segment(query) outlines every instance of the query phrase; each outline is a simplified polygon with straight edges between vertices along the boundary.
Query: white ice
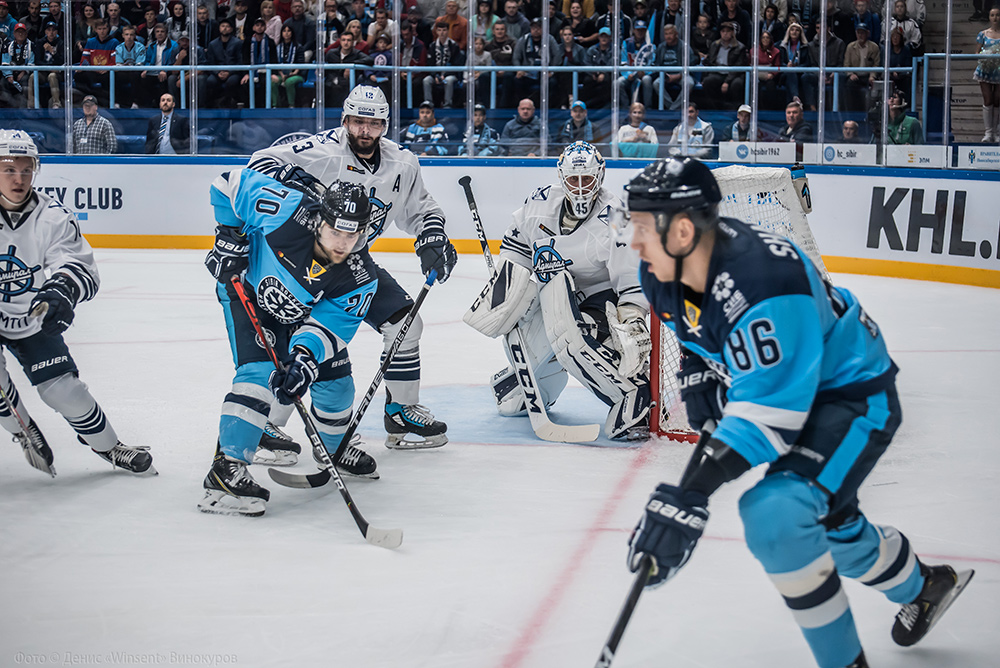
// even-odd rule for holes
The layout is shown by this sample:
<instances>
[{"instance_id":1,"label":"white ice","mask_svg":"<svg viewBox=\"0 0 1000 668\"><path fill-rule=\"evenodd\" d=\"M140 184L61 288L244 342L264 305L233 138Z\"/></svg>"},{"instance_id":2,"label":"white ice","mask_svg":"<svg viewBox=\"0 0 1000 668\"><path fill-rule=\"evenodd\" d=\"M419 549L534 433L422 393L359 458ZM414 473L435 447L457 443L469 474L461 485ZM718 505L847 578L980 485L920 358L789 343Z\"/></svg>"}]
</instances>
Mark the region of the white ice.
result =
<instances>
[{"instance_id":1,"label":"white ice","mask_svg":"<svg viewBox=\"0 0 1000 668\"><path fill-rule=\"evenodd\" d=\"M401 452L384 449L379 396L363 423L361 433L383 476L378 482L348 481L359 508L376 527L405 529L404 545L395 553L365 544L335 488L308 491L280 488L257 466L252 473L273 492L264 518L209 516L195 509L215 445L219 409L233 372L223 320L199 251L101 251L97 253L104 285L95 302L81 305L68 339L84 378L125 442L151 446L160 476L140 479L115 471L76 441L69 427L37 398L18 369L13 378L54 449L59 477L50 480L27 465L17 445L0 446L0 667L24 665L330 666L356 668L555 668L593 665L633 578L625 569L626 539L655 483L677 479L689 448L663 441L636 448L546 444L533 439L526 419L497 418L484 381L502 364L501 346L466 327L460 318L486 279L482 259L464 255L450 281L432 289L424 307L422 402L449 424L450 443L439 451ZM902 372L899 378L905 419L894 443L861 490L862 505L872 520L901 528L924 559L978 571L967 591L923 643L909 650L894 646L888 633L898 607L854 582L845 584L873 668L1000 667L1000 512L997 379L1000 374L1000 290L844 275L836 280L856 291L885 334ZM713 496L708 531L687 568L667 585L642 595L614 667L807 667L815 664L789 613L744 544L736 498L756 477L749 475ZM578 385L571 385L553 413L563 422L604 422L605 408ZM351 347L359 396L375 373L381 338L365 328ZM412 254L377 257L412 292L422 281ZM294 415L289 430L304 444L304 432Z\"/></svg>"}]
</instances>

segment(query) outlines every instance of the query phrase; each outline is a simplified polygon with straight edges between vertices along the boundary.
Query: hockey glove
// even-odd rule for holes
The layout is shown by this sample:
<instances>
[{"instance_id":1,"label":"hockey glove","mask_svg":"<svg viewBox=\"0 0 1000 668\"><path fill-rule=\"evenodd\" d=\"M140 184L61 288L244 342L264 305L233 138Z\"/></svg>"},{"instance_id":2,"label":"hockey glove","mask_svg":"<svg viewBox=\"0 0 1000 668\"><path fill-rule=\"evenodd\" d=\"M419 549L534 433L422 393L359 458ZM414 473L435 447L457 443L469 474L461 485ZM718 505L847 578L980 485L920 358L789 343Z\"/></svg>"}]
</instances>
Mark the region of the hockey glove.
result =
<instances>
[{"instance_id":1,"label":"hockey glove","mask_svg":"<svg viewBox=\"0 0 1000 668\"><path fill-rule=\"evenodd\" d=\"M233 276L241 274L249 265L249 240L236 228L218 224L214 246L205 259L205 265L211 274L221 283L228 284Z\"/></svg>"},{"instance_id":2,"label":"hockey glove","mask_svg":"<svg viewBox=\"0 0 1000 668\"><path fill-rule=\"evenodd\" d=\"M66 331L74 319L74 309L80 297L79 287L67 275L60 273L56 273L43 284L31 303L29 313L36 313L43 312L41 328L42 332L50 336L57 336Z\"/></svg>"},{"instance_id":3,"label":"hockey glove","mask_svg":"<svg viewBox=\"0 0 1000 668\"><path fill-rule=\"evenodd\" d=\"M682 358L680 372L676 375L679 381L681 398L684 402L689 424L693 430L700 433L709 421L717 423L721 420L724 407L726 403L726 388L721 379L700 356L689 352Z\"/></svg>"},{"instance_id":4,"label":"hockey glove","mask_svg":"<svg viewBox=\"0 0 1000 668\"><path fill-rule=\"evenodd\" d=\"M651 339L644 310L632 304L624 304L619 307L607 301L605 309L612 338L612 345L622 356L617 370L625 378L630 378L645 370L651 350Z\"/></svg>"},{"instance_id":5,"label":"hockey glove","mask_svg":"<svg viewBox=\"0 0 1000 668\"><path fill-rule=\"evenodd\" d=\"M638 569L643 553L653 558L654 567L646 587L657 587L675 575L687 562L703 532L709 517L707 508L708 497L700 492L685 490L672 485L660 484L651 495L644 512L629 541L628 566L633 573Z\"/></svg>"},{"instance_id":6,"label":"hockey glove","mask_svg":"<svg viewBox=\"0 0 1000 668\"><path fill-rule=\"evenodd\" d=\"M324 189L322 183L315 177L300 166L293 164L285 164L274 174L274 178L284 185L291 187L297 190L315 193L321 193Z\"/></svg>"},{"instance_id":7,"label":"hockey glove","mask_svg":"<svg viewBox=\"0 0 1000 668\"><path fill-rule=\"evenodd\" d=\"M319 375L319 367L311 352L300 346L296 346L283 364L283 369L273 371L269 378L269 387L281 404L292 404L302 396Z\"/></svg>"},{"instance_id":8,"label":"hockey glove","mask_svg":"<svg viewBox=\"0 0 1000 668\"><path fill-rule=\"evenodd\" d=\"M433 228L422 232L417 237L414 248L421 262L421 270L425 276L433 269L437 271L437 281L441 283L446 281L457 262L457 252L447 235L440 229Z\"/></svg>"}]
</instances>

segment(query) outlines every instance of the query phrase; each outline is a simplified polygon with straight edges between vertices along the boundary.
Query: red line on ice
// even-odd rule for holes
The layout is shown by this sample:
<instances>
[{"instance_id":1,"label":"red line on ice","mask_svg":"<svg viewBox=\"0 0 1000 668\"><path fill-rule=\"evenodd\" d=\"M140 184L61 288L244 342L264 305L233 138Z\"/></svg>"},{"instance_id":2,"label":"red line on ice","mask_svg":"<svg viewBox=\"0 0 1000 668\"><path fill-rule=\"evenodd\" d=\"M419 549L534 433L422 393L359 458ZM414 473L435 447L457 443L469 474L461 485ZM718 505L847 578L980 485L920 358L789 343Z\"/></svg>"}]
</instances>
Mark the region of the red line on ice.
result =
<instances>
[{"instance_id":1,"label":"red line on ice","mask_svg":"<svg viewBox=\"0 0 1000 668\"><path fill-rule=\"evenodd\" d=\"M648 444L637 450L626 471L616 485L607 501L586 532L557 579L525 625L510 649L499 664L501 668L516 668L521 665L530 652L576 577L580 567L594 546L597 536L606 530L606 524L633 483L637 475L649 459L653 448Z\"/></svg>"}]
</instances>

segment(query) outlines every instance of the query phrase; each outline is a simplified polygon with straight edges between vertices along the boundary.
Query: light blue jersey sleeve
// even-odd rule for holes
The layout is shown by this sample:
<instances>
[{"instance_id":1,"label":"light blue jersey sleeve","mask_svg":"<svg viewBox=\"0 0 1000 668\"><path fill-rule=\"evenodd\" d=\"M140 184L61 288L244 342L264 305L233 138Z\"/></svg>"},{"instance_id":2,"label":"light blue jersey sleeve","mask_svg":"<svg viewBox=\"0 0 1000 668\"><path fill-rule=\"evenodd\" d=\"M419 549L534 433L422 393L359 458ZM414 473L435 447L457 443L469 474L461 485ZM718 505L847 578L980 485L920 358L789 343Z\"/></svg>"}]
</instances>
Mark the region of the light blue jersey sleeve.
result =
<instances>
[{"instance_id":1,"label":"light blue jersey sleeve","mask_svg":"<svg viewBox=\"0 0 1000 668\"><path fill-rule=\"evenodd\" d=\"M300 345L308 349L316 359L321 361L332 358L338 350L347 345L352 339L366 314L377 289L377 279L373 279L351 292L335 297L328 297L320 301L311 311L310 315L291 337L290 346Z\"/></svg>"},{"instance_id":2,"label":"light blue jersey sleeve","mask_svg":"<svg viewBox=\"0 0 1000 668\"><path fill-rule=\"evenodd\" d=\"M217 224L240 228L247 234L259 229L266 235L292 217L302 200L303 194L297 190L289 188L272 178L253 170L238 169L220 175L211 185L210 194Z\"/></svg>"}]
</instances>

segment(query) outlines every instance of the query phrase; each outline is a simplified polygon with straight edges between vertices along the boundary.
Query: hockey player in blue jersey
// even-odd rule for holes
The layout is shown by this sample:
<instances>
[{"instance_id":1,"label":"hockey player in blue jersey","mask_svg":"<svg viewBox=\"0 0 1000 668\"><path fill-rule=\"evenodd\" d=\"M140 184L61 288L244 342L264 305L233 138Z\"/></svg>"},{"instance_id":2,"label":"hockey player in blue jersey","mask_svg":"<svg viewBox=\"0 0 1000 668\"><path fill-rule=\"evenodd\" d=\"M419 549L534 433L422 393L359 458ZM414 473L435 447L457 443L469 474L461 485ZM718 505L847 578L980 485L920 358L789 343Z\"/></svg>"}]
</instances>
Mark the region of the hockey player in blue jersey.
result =
<instances>
[{"instance_id":1,"label":"hockey player in blue jersey","mask_svg":"<svg viewBox=\"0 0 1000 668\"><path fill-rule=\"evenodd\" d=\"M233 385L223 404L217 450L211 469L204 482L205 494L198 506L205 512L262 516L270 493L255 482L246 469L257 449L274 398L286 405L310 391L312 414L323 442L331 456L339 447L352 413L354 389L347 347L365 316L378 285L376 267L365 250L370 209L368 194L362 185L335 180L327 190L317 185L300 192L256 171L244 169L223 174L212 184L211 199L218 224L215 245L206 258L206 266L218 281L217 296L223 307L236 369ZM277 354L283 358L283 369L275 370L230 282L233 276L241 276L248 294L257 302L259 319ZM352 443L347 446L336 465L342 472L361 477L378 478L374 459Z\"/></svg>"},{"instance_id":2,"label":"hockey player in blue jersey","mask_svg":"<svg viewBox=\"0 0 1000 668\"><path fill-rule=\"evenodd\" d=\"M840 575L855 579L902 605L891 632L894 642L907 647L922 639L966 585L973 571L957 573L950 565L928 566L916 557L906 537L894 527L872 524L859 508L858 489L889 444L902 419L894 378L897 371L880 331L851 292L828 284L811 261L790 240L730 218L718 218L719 187L709 169L693 158L673 158L652 163L626 186L629 214L621 228L631 231L631 245L641 254L640 283L655 312L676 335L686 355L678 375L691 426L703 435L678 485L659 484L630 540L629 566L636 571L644 553L654 558L649 586L661 585L687 562L709 519L708 499L715 490L759 464L768 467L763 479L740 497L739 507L747 544L785 600L821 668L867 667Z\"/></svg>"}]
</instances>

